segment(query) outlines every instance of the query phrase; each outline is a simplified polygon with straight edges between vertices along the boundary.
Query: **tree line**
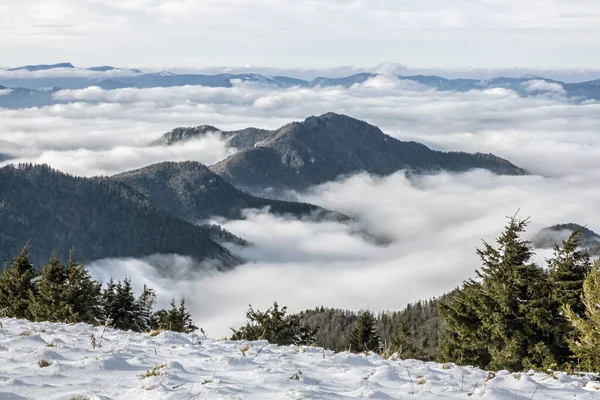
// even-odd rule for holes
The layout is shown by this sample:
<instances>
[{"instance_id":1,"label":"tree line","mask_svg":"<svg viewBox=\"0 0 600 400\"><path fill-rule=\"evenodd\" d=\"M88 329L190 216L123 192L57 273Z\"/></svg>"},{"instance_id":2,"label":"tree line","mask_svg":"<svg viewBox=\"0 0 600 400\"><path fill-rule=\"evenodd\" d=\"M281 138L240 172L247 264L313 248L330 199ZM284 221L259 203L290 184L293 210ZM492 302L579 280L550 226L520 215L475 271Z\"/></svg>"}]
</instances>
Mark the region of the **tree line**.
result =
<instances>
[{"instance_id":1,"label":"tree line","mask_svg":"<svg viewBox=\"0 0 600 400\"><path fill-rule=\"evenodd\" d=\"M57 254L52 255L49 261L36 270L30 260L27 245L4 269L0 275L0 316L40 321L75 323L82 322L96 325L103 324L117 329L141 332L155 330L169 330L188 333L197 330L187 309L184 297L177 303L172 298L170 309L153 310L157 300L155 291L145 285L139 297L135 297L130 278L115 282L112 278L104 288L100 282L93 280L85 266L77 261L71 251L67 264L61 263Z\"/></svg>"}]
</instances>

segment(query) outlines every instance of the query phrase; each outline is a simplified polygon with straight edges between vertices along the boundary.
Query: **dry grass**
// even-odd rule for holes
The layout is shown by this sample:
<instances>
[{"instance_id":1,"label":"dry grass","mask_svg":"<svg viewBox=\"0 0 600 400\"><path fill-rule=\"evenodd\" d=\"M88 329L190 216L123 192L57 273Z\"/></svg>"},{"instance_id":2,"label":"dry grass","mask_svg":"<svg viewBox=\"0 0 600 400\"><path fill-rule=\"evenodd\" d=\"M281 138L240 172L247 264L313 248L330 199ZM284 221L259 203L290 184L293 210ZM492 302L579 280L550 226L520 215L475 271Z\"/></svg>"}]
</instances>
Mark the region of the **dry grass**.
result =
<instances>
[{"instance_id":1,"label":"dry grass","mask_svg":"<svg viewBox=\"0 0 600 400\"><path fill-rule=\"evenodd\" d=\"M24 331L23 331L19 333L19 336L30 336L32 335L31 331L26 331L28 330Z\"/></svg>"},{"instance_id":2,"label":"dry grass","mask_svg":"<svg viewBox=\"0 0 600 400\"><path fill-rule=\"evenodd\" d=\"M168 365L165 363L161 364L159 364L155 366L151 369L149 370L145 373L141 375L140 376L141 379L145 379L151 376L158 376L162 375L161 369L165 368Z\"/></svg>"},{"instance_id":3,"label":"dry grass","mask_svg":"<svg viewBox=\"0 0 600 400\"><path fill-rule=\"evenodd\" d=\"M245 358L246 354L250 348L248 345L243 346L245 347L240 347L240 351Z\"/></svg>"},{"instance_id":4,"label":"dry grass","mask_svg":"<svg viewBox=\"0 0 600 400\"><path fill-rule=\"evenodd\" d=\"M149 337L155 337L159 335L159 334L163 332L162 328L157 330L152 330L149 335L151 336Z\"/></svg>"},{"instance_id":5,"label":"dry grass","mask_svg":"<svg viewBox=\"0 0 600 400\"><path fill-rule=\"evenodd\" d=\"M51 364L48 360L44 359L43 359L39 361L38 364L40 368L44 368L50 366Z\"/></svg>"}]
</instances>

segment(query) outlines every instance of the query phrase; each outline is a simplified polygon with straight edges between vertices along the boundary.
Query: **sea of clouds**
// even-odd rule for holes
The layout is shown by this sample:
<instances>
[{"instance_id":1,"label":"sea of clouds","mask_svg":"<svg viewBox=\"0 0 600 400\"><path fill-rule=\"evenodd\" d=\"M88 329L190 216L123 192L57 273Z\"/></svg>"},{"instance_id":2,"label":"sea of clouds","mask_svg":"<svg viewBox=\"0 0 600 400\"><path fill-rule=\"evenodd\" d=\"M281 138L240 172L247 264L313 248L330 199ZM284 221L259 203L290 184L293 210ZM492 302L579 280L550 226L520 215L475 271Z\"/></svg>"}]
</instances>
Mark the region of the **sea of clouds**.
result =
<instances>
[{"instance_id":1,"label":"sea of clouds","mask_svg":"<svg viewBox=\"0 0 600 400\"><path fill-rule=\"evenodd\" d=\"M251 262L225 274L208 269L198 273L190 259L172 254L141 259L99 260L89 265L95 275L101 279L131 277L138 286L146 282L158 290L160 306L167 306L171 296L186 296L198 325L204 327L211 336L225 336L229 327L244 323L244 312L248 304L265 309L274 299L296 311L321 305L355 309L389 310L402 308L409 302L442 294L473 275L479 265L475 249L484 240L493 241L511 215L531 217L530 234L555 223L576 222L600 232L600 190L598 186L600 150L600 102L590 101L578 105L567 101L559 87L544 96L521 97L509 90L499 89L461 93L438 91L383 75L347 89L340 88L280 89L238 82L231 88L185 87L104 91L98 88L57 92L56 96L70 104L22 110L0 110L0 148L15 157L14 162L47 163L64 172L85 176L112 174L163 161L195 160L211 165L234 152L218 134L172 147L155 147L147 145L174 127L210 124L226 131L245 127L276 128L291 121L331 111L366 120L397 139L421 141L434 149L494 153L530 171L533 175L520 177L497 176L482 170L459 174L440 173L408 179L403 171L383 179L362 174L287 195L356 217L359 227L392 243L382 247L357 234L357 226L338 223L290 220L250 210L243 221L222 221L223 227L255 244L251 247L231 249ZM155 265L171 265L171 276L157 271ZM538 259L541 264L549 252L540 252Z\"/></svg>"}]
</instances>

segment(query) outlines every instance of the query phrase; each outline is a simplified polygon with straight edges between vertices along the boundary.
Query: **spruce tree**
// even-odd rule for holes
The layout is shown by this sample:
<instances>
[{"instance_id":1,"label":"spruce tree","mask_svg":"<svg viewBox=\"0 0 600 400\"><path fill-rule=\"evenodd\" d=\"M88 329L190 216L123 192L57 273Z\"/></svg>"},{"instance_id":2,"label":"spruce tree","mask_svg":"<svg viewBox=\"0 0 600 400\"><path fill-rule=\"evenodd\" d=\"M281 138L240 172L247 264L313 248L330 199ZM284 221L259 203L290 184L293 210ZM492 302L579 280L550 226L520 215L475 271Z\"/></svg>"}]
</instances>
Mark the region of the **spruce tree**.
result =
<instances>
[{"instance_id":1,"label":"spruce tree","mask_svg":"<svg viewBox=\"0 0 600 400\"><path fill-rule=\"evenodd\" d=\"M481 269L476 272L480 282L468 281L451 300L448 307L442 306L441 310L446 323L446 336L442 348L445 357L459 356L454 362L473 363L484 368L518 370L535 367L542 368L556 367L558 358L553 327L553 314L550 302L550 286L547 273L533 262L534 251L530 241L522 239L521 235L528 224L528 220L518 220L512 217L497 241L497 248L483 241L483 249L476 249L482 263Z\"/></svg>"},{"instance_id":2,"label":"spruce tree","mask_svg":"<svg viewBox=\"0 0 600 400\"><path fill-rule=\"evenodd\" d=\"M482 307L482 303L489 300L483 290L481 283L472 280L464 281L462 287L455 290L447 302L440 303L438 307L445 324L445 328L439 348L439 356L441 361L454 362L460 365L471 365L484 368L491 363L491 356L487 344L488 333L483 325L478 312Z\"/></svg>"},{"instance_id":3,"label":"spruce tree","mask_svg":"<svg viewBox=\"0 0 600 400\"><path fill-rule=\"evenodd\" d=\"M144 285L142 292L140 296L137 301L138 302L140 327L143 331L147 331L153 329L156 324L153 313L153 309L156 302L156 294L154 290L150 288L146 285Z\"/></svg>"},{"instance_id":4,"label":"spruce tree","mask_svg":"<svg viewBox=\"0 0 600 400\"><path fill-rule=\"evenodd\" d=\"M4 270L0 276L0 312L3 316L16 318L31 319L32 316L29 307L31 296L37 295L36 287L33 281L37 274L29 258L28 246L27 245L21 250L20 254L13 259L10 266Z\"/></svg>"},{"instance_id":5,"label":"spruce tree","mask_svg":"<svg viewBox=\"0 0 600 400\"><path fill-rule=\"evenodd\" d=\"M41 267L41 275L35 284L37 291L30 293L30 302L29 307L32 317L35 321L70 322L76 321L69 321L70 312L66 294L67 288L67 272L65 266L61 264L57 254L55 252L52 256L48 264Z\"/></svg>"},{"instance_id":6,"label":"spruce tree","mask_svg":"<svg viewBox=\"0 0 600 400\"><path fill-rule=\"evenodd\" d=\"M376 330L376 320L373 314L369 311L364 311L360 313L357 321L349 335L348 342L350 351L356 353L361 353L367 351L373 351L377 352L381 349L380 337Z\"/></svg>"},{"instance_id":7,"label":"spruce tree","mask_svg":"<svg viewBox=\"0 0 600 400\"><path fill-rule=\"evenodd\" d=\"M68 304L68 315L67 320L70 322L83 322L93 324L98 324L103 318L101 283L93 280L89 272L84 265L77 262L72 251L66 268L67 282L67 286L65 290L66 303Z\"/></svg>"},{"instance_id":8,"label":"spruce tree","mask_svg":"<svg viewBox=\"0 0 600 400\"><path fill-rule=\"evenodd\" d=\"M141 311L139 303L135 299L130 279L126 278L123 282L119 281L116 285L111 278L103 294L103 299L105 311L105 318L112 327L116 329L125 330L142 331L141 317Z\"/></svg>"},{"instance_id":9,"label":"spruce tree","mask_svg":"<svg viewBox=\"0 0 600 400\"><path fill-rule=\"evenodd\" d=\"M233 332L232 340L267 340L269 343L281 345L306 345L314 343L317 330L301 323L299 315L287 315L287 307L280 308L277 302L274 302L273 306L264 312L255 309L250 305L246 315L247 321L246 325L238 329L231 328Z\"/></svg>"},{"instance_id":10,"label":"spruce tree","mask_svg":"<svg viewBox=\"0 0 600 400\"><path fill-rule=\"evenodd\" d=\"M585 310L583 315L577 314L569 304L566 304L563 309L566 316L574 328L576 333L575 337L569 340L570 347L583 370L593 372L600 372L600 274L600 261L596 261L583 283L583 289L582 302Z\"/></svg>"},{"instance_id":11,"label":"spruce tree","mask_svg":"<svg viewBox=\"0 0 600 400\"><path fill-rule=\"evenodd\" d=\"M563 306L568 306L571 311L580 316L585 315L585 307L581 299L583 288L583 283L592 266L589 254L585 251L578 249L580 236L579 231L574 231L567 240L554 247L554 256L547 260L552 301L548 304L553 308L553 329L559 364L565 364L571 361L573 356L568 342L574 338L575 332L571 323L566 317L563 311Z\"/></svg>"},{"instance_id":12,"label":"spruce tree","mask_svg":"<svg viewBox=\"0 0 600 400\"><path fill-rule=\"evenodd\" d=\"M555 245L553 257L547 260L547 264L549 272L549 278L551 285L551 295L553 300L560 305L567 305L575 312L582 316L585 311L585 307L581 301L581 297L583 289L583 283L587 274L591 271L592 264L590 260L590 256L586 251L578 249L579 245L580 235L580 231L574 231L567 240L562 242L562 245Z\"/></svg>"}]
</instances>

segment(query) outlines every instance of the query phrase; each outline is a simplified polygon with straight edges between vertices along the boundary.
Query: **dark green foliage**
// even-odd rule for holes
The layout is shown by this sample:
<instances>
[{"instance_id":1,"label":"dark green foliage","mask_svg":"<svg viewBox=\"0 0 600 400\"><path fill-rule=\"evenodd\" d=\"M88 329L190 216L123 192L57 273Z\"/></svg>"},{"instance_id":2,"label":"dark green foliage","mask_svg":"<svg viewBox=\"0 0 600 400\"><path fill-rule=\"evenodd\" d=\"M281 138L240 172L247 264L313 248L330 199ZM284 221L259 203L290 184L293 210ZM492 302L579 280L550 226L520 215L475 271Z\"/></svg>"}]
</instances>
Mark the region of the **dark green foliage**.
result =
<instances>
[{"instance_id":1,"label":"dark green foliage","mask_svg":"<svg viewBox=\"0 0 600 400\"><path fill-rule=\"evenodd\" d=\"M593 267L584 281L582 301L585 310L583 314L576 313L571 306L567 304L563 309L568 319L576 332L569 340L569 345L580 365L581 370L592 372L600 372L600 307L598 306L600 303L600 261L596 261Z\"/></svg>"},{"instance_id":2,"label":"dark green foliage","mask_svg":"<svg viewBox=\"0 0 600 400\"><path fill-rule=\"evenodd\" d=\"M444 321L445 330L438 351L438 358L444 361L450 361L462 365L488 366L491 361L491 356L486 344L486 332L483 328L477 308L483 294L482 284L472 280L464 281L462 288L454 291L447 302L439 304L440 313Z\"/></svg>"},{"instance_id":3,"label":"dark green foliage","mask_svg":"<svg viewBox=\"0 0 600 400\"><path fill-rule=\"evenodd\" d=\"M29 307L32 319L36 321L57 321L66 322L69 314L68 309L69 305L66 299L67 273L65 266L61 264L57 254L53 254L48 264L42 266L40 278L36 282L36 291L30 293L30 302Z\"/></svg>"},{"instance_id":4,"label":"dark green foliage","mask_svg":"<svg viewBox=\"0 0 600 400\"><path fill-rule=\"evenodd\" d=\"M438 303L447 301L448 295L444 295L439 298L426 301L419 301L409 305L401 311L380 313L376 317L376 330L380 334L382 344L404 358L431 360L436 358L438 345L442 331L442 325L438 310ZM302 323L317 330L315 345L336 351L347 351L349 334L358 319L358 314L354 311L321 307L314 308L316 309L304 311L298 314Z\"/></svg>"},{"instance_id":5,"label":"dark green foliage","mask_svg":"<svg viewBox=\"0 0 600 400\"><path fill-rule=\"evenodd\" d=\"M185 299L181 298L179 307L176 306L174 297L171 301L171 310L159 310L155 315L155 324L154 329L159 329L185 333L191 333L199 329L193 323L193 322L185 304Z\"/></svg>"},{"instance_id":6,"label":"dark green foliage","mask_svg":"<svg viewBox=\"0 0 600 400\"><path fill-rule=\"evenodd\" d=\"M101 283L93 280L89 272L84 265L76 261L72 251L66 268L67 276L66 300L69 305L69 322L84 322L92 324L98 323L100 319L104 317L102 307Z\"/></svg>"},{"instance_id":7,"label":"dark green foliage","mask_svg":"<svg viewBox=\"0 0 600 400\"><path fill-rule=\"evenodd\" d=\"M439 306L447 328L439 351L442 359L463 364L473 364L484 368L518 370L529 368L555 368L569 362L571 355L566 342L572 335L572 331L561 311L561 305L565 304L572 310L582 311L582 305L579 299L583 278L590 267L589 254L578 250L578 235L574 234L560 246L556 246L553 258L547 260L548 270L542 269L532 261L533 253L531 242L520 238L528 222L512 218L502 234L497 240L497 248L485 243L483 249L477 249L483 265L477 273L480 281L468 280L454 294L447 303Z\"/></svg>"},{"instance_id":8,"label":"dark green foliage","mask_svg":"<svg viewBox=\"0 0 600 400\"><path fill-rule=\"evenodd\" d=\"M232 340L267 340L269 343L283 345L306 345L314 343L316 330L302 324L298 315L287 315L287 306L280 309L278 303L274 302L273 306L266 311L254 310L250 304L246 316L248 321L246 325L238 329L232 328L233 333Z\"/></svg>"},{"instance_id":9,"label":"dark green foliage","mask_svg":"<svg viewBox=\"0 0 600 400\"><path fill-rule=\"evenodd\" d=\"M31 313L29 309L31 294L36 295L36 288L33 280L37 275L29 258L29 247L25 246L20 252L12 261L9 267L4 269L0 277L0 314L7 317L20 318L31 318Z\"/></svg>"},{"instance_id":10,"label":"dark green foliage","mask_svg":"<svg viewBox=\"0 0 600 400\"><path fill-rule=\"evenodd\" d=\"M143 311L139 302L135 299L130 279L124 279L123 281L116 284L111 280L108 284L103 294L104 311L104 315L110 326L117 329L125 330L142 331L145 326L142 317Z\"/></svg>"},{"instance_id":11,"label":"dark green foliage","mask_svg":"<svg viewBox=\"0 0 600 400\"><path fill-rule=\"evenodd\" d=\"M592 265L590 259L590 255L585 251L579 249L581 235L579 231L574 231L567 240L563 242L561 246L557 245L554 246L554 256L547 260L549 274L549 278L551 283L551 295L553 300L560 305L568 305L572 310L580 315L583 315L585 308L581 300L583 285L586 276L591 270Z\"/></svg>"},{"instance_id":12,"label":"dark green foliage","mask_svg":"<svg viewBox=\"0 0 600 400\"><path fill-rule=\"evenodd\" d=\"M376 329L376 320L372 312L368 311L362 311L359 316L348 337L348 348L351 352L360 353L367 351L373 351L378 352L381 348L380 337Z\"/></svg>"},{"instance_id":13,"label":"dark green foliage","mask_svg":"<svg viewBox=\"0 0 600 400\"><path fill-rule=\"evenodd\" d=\"M0 169L0 257L8 257L18 253L24 243L29 241L31 260L35 266L47 261L48 255L53 253L66 254L73 249L81 259L92 260L111 257L141 257L159 253L189 255L201 260L212 259L219 261L225 266L234 266L240 261L224 248L210 239L207 231L158 209L147 197L126 185L101 179L92 179L70 176L47 167L23 164L16 166L7 166Z\"/></svg>"},{"instance_id":14,"label":"dark green foliage","mask_svg":"<svg viewBox=\"0 0 600 400\"><path fill-rule=\"evenodd\" d=\"M40 278L36 282L36 293L31 293L30 308L32 318L37 321L74 322L84 322L92 324L97 323L102 316L101 303L101 284L93 280L83 265L78 263L71 252L67 266L61 264L57 254L53 255L48 264L43 266Z\"/></svg>"},{"instance_id":15,"label":"dark green foliage","mask_svg":"<svg viewBox=\"0 0 600 400\"><path fill-rule=\"evenodd\" d=\"M572 353L568 343L574 339L575 332L571 323L566 317L563 311L563 307L569 307L569 312L582 317L586 311L585 306L581 299L584 281L592 268L589 254L585 251L579 249L581 235L579 231L574 231L567 240L563 242L561 246L555 244L553 257L547 260L552 301L547 304L553 308L553 324L556 341L555 345L560 365L567 363L572 359Z\"/></svg>"}]
</instances>

